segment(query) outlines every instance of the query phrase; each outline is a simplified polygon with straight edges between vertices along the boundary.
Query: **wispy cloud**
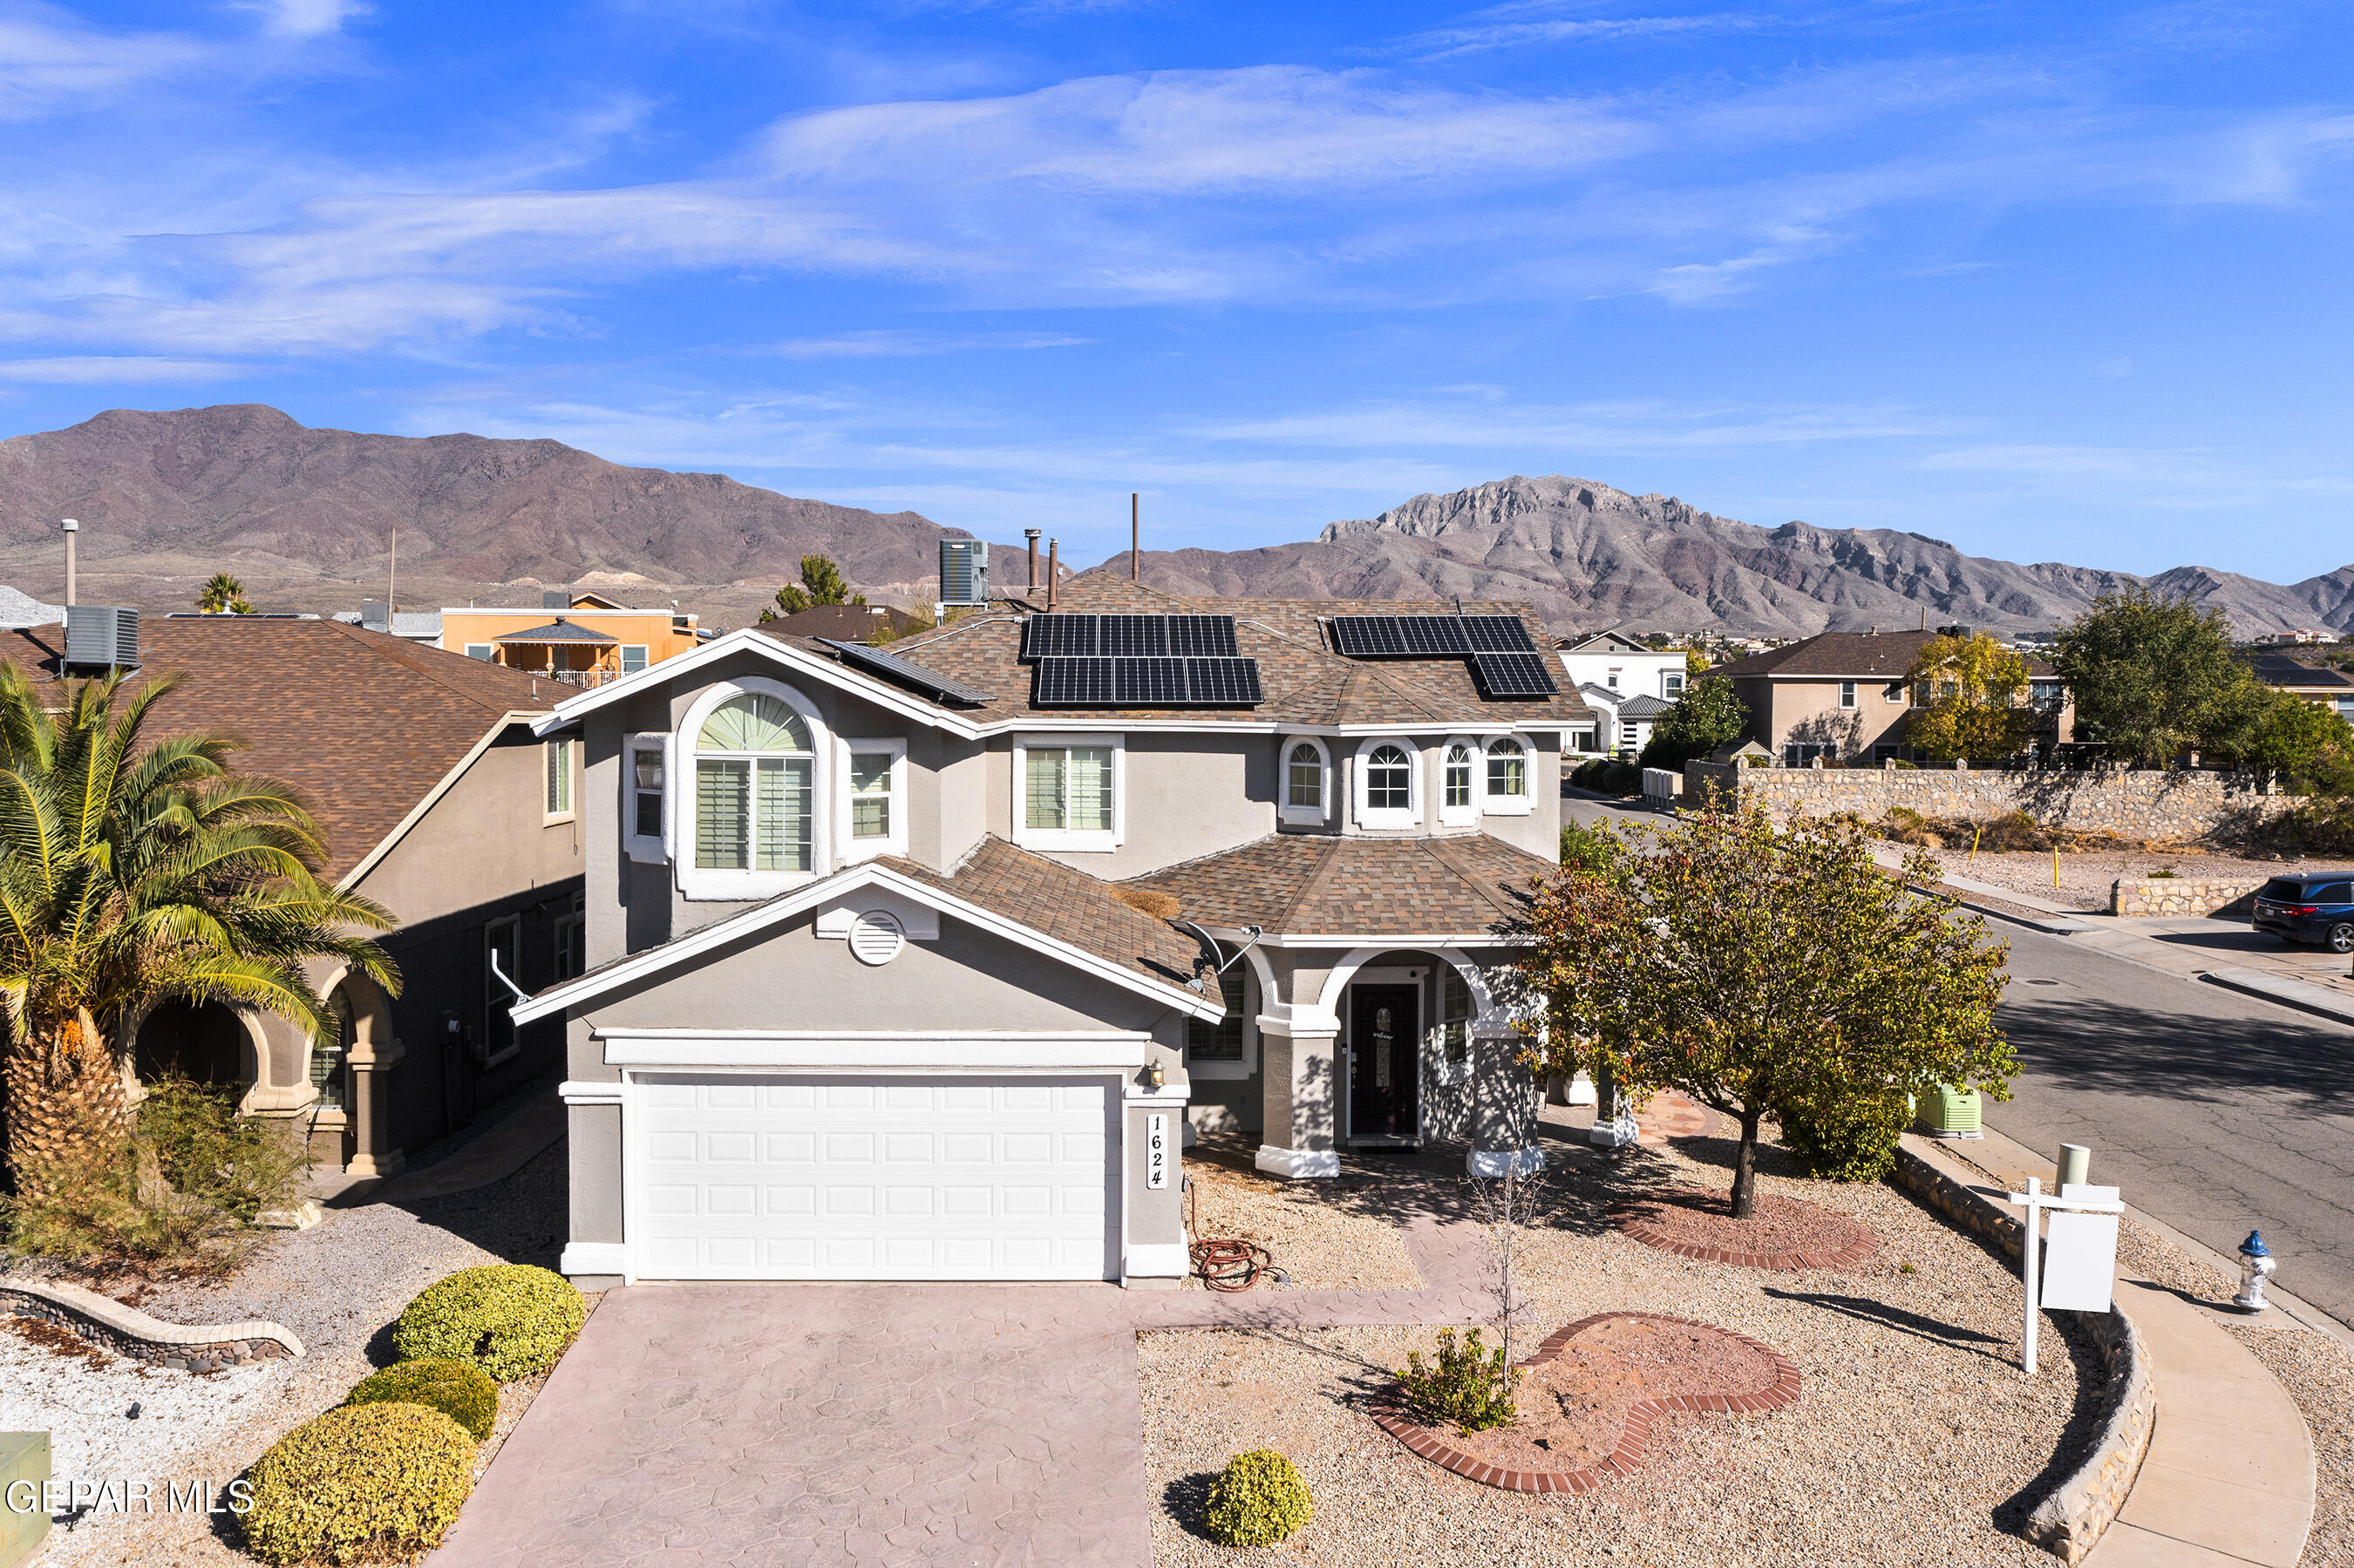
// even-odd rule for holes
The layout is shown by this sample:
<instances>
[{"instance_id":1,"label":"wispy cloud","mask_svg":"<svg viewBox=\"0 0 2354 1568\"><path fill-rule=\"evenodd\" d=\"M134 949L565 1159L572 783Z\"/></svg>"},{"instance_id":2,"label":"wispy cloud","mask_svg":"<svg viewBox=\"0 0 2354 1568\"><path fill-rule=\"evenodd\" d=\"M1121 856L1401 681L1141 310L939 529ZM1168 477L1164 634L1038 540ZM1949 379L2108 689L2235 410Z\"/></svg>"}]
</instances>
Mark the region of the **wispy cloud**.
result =
<instances>
[{"instance_id":1,"label":"wispy cloud","mask_svg":"<svg viewBox=\"0 0 2354 1568\"><path fill-rule=\"evenodd\" d=\"M1314 448L1404 451L1425 450L1547 450L1562 454L1740 448L1831 441L1875 440L1952 433L1952 419L1904 409L1845 407L1760 408L1735 404L1680 404L1637 401L1601 402L1553 408L1519 404L1507 407L1482 403L1388 403L1257 420L1196 424L1186 434L1215 440Z\"/></svg>"},{"instance_id":2,"label":"wispy cloud","mask_svg":"<svg viewBox=\"0 0 2354 1568\"><path fill-rule=\"evenodd\" d=\"M42 4L15 4L0 11L0 120L22 120L64 109L86 110L99 106L134 86L189 68L213 53L196 38L163 32L106 33L58 8Z\"/></svg>"},{"instance_id":3,"label":"wispy cloud","mask_svg":"<svg viewBox=\"0 0 2354 1568\"><path fill-rule=\"evenodd\" d=\"M1407 35L1394 41L1392 48L1434 59L1504 48L1708 35L1753 30L1774 20L1747 12L1619 17L1562 15L1571 11L1592 11L1592 5L1541 0L1535 4L1509 4L1472 13L1457 25Z\"/></svg>"},{"instance_id":4,"label":"wispy cloud","mask_svg":"<svg viewBox=\"0 0 2354 1568\"><path fill-rule=\"evenodd\" d=\"M792 339L769 345L739 350L748 355L769 355L796 359L855 359L945 355L972 351L1013 351L1083 345L1092 340L1069 334L1007 332L962 334L909 329L878 329L813 338Z\"/></svg>"},{"instance_id":5,"label":"wispy cloud","mask_svg":"<svg viewBox=\"0 0 2354 1568\"><path fill-rule=\"evenodd\" d=\"M187 383L226 380L250 374L252 366L224 361L133 355L115 356L64 356L0 361L0 382L64 385Z\"/></svg>"},{"instance_id":6,"label":"wispy cloud","mask_svg":"<svg viewBox=\"0 0 2354 1568\"><path fill-rule=\"evenodd\" d=\"M239 8L261 13L265 31L274 36L293 38L311 38L336 33L350 20L369 14L374 7L358 0L246 0Z\"/></svg>"}]
</instances>

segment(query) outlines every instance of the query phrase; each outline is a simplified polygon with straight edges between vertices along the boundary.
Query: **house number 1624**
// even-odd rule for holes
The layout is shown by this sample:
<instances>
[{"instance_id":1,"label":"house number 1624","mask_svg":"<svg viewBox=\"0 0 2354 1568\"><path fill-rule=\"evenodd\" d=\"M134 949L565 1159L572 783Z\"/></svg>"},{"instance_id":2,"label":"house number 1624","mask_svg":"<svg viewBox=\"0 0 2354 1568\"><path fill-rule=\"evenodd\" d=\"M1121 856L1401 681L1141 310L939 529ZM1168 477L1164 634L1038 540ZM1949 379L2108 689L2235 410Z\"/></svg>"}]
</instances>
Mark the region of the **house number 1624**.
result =
<instances>
[{"instance_id":1,"label":"house number 1624","mask_svg":"<svg viewBox=\"0 0 2354 1568\"><path fill-rule=\"evenodd\" d=\"M1168 1118L1165 1113L1153 1113L1146 1117L1147 1175L1147 1188L1154 1190L1165 1189L1168 1183L1169 1162L1167 1132Z\"/></svg>"}]
</instances>

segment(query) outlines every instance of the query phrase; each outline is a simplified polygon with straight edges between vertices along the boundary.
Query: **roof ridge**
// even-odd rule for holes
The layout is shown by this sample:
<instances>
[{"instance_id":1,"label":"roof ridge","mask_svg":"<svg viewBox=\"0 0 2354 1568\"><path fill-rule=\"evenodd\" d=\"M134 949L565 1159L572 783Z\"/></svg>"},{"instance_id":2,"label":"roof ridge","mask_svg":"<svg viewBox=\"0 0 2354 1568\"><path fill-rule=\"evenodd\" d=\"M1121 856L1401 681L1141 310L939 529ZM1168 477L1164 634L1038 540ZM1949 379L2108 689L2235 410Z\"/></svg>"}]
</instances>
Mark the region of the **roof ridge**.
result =
<instances>
[{"instance_id":1,"label":"roof ridge","mask_svg":"<svg viewBox=\"0 0 2354 1568\"><path fill-rule=\"evenodd\" d=\"M1463 863L1453 853L1450 842L1435 838L1413 840L1444 868L1469 886L1479 898L1508 919L1516 920L1523 918L1525 912L1511 906L1508 900L1491 889L1487 878ZM1473 836L1492 837L1483 833Z\"/></svg>"},{"instance_id":2,"label":"roof ridge","mask_svg":"<svg viewBox=\"0 0 2354 1568\"><path fill-rule=\"evenodd\" d=\"M354 624L337 621L323 621L320 623L424 677L465 702L495 715L515 711L512 703L504 704L491 701L455 683L430 667L429 662L416 658L410 644L404 639L392 637L387 633L371 633ZM383 636L386 641L380 645L370 645L371 636Z\"/></svg>"},{"instance_id":3,"label":"roof ridge","mask_svg":"<svg viewBox=\"0 0 2354 1568\"><path fill-rule=\"evenodd\" d=\"M1103 879L1107 886L1125 886L1243 852L1273 841L1314 836L1271 832L1253 839L1215 850L1123 879Z\"/></svg>"},{"instance_id":4,"label":"roof ridge","mask_svg":"<svg viewBox=\"0 0 2354 1568\"><path fill-rule=\"evenodd\" d=\"M1347 841L1337 835L1327 840L1314 869L1301 882L1294 895L1282 906L1277 916L1276 930L1291 930L1294 912L1308 906L1312 895L1320 893L1337 873L1341 847Z\"/></svg>"}]
</instances>

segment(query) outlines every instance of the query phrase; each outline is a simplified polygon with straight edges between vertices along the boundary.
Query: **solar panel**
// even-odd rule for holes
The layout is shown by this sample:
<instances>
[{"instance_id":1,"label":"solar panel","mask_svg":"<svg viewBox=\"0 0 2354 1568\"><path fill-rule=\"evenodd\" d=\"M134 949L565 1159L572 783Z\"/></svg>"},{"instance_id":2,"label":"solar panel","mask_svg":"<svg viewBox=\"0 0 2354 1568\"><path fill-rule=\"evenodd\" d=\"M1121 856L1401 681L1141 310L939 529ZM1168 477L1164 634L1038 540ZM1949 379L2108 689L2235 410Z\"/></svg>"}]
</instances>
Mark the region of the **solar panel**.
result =
<instances>
[{"instance_id":1,"label":"solar panel","mask_svg":"<svg viewBox=\"0 0 2354 1568\"><path fill-rule=\"evenodd\" d=\"M1264 700L1256 659L1233 657L1229 658L1197 658L1185 661L1189 677L1192 703L1202 705L1256 705Z\"/></svg>"},{"instance_id":2,"label":"solar panel","mask_svg":"<svg viewBox=\"0 0 2354 1568\"><path fill-rule=\"evenodd\" d=\"M1097 655L1102 652L1097 645L1099 617L1092 614L1059 614L1035 615L1024 622L1022 657L1026 660Z\"/></svg>"},{"instance_id":3,"label":"solar panel","mask_svg":"<svg viewBox=\"0 0 2354 1568\"><path fill-rule=\"evenodd\" d=\"M1431 616L1398 617L1399 630L1410 657L1447 657L1469 654L1473 651L1461 618Z\"/></svg>"},{"instance_id":4,"label":"solar panel","mask_svg":"<svg viewBox=\"0 0 2354 1568\"><path fill-rule=\"evenodd\" d=\"M1472 661L1480 686L1490 697L1512 698L1547 697L1559 691L1543 655L1535 652L1477 653Z\"/></svg>"},{"instance_id":5,"label":"solar panel","mask_svg":"<svg viewBox=\"0 0 2354 1568\"><path fill-rule=\"evenodd\" d=\"M1135 614L1108 614L1097 617L1097 652L1106 656L1123 658L1163 657L1171 653L1164 617Z\"/></svg>"},{"instance_id":6,"label":"solar panel","mask_svg":"<svg viewBox=\"0 0 2354 1568\"><path fill-rule=\"evenodd\" d=\"M1184 705L1190 698L1184 661L1160 657L1119 659L1114 662L1114 702L1119 706L1160 707Z\"/></svg>"},{"instance_id":7,"label":"solar panel","mask_svg":"<svg viewBox=\"0 0 2354 1568\"><path fill-rule=\"evenodd\" d=\"M1114 705L1114 660L1097 657L1055 657L1041 659L1036 664L1034 683L1034 703L1040 706L1069 706L1103 707Z\"/></svg>"},{"instance_id":8,"label":"solar panel","mask_svg":"<svg viewBox=\"0 0 2354 1568\"><path fill-rule=\"evenodd\" d=\"M1365 616L1362 617L1336 617L1331 623L1337 647L1344 656L1363 658L1391 657L1405 654L1408 651L1399 628L1400 618L1394 616Z\"/></svg>"},{"instance_id":9,"label":"solar panel","mask_svg":"<svg viewBox=\"0 0 2354 1568\"><path fill-rule=\"evenodd\" d=\"M1524 623L1519 617L1503 615L1481 615L1462 618L1471 652L1490 653L1539 652Z\"/></svg>"},{"instance_id":10,"label":"solar panel","mask_svg":"<svg viewBox=\"0 0 2354 1568\"><path fill-rule=\"evenodd\" d=\"M994 701L992 695L949 680L907 660L869 646L831 639L821 638L814 640L833 649L848 662L907 684L934 696L949 701L978 705Z\"/></svg>"},{"instance_id":11,"label":"solar panel","mask_svg":"<svg viewBox=\"0 0 2354 1568\"><path fill-rule=\"evenodd\" d=\"M1168 652L1172 655L1200 658L1233 658L1238 656L1234 617L1227 615L1173 615L1161 618L1167 629Z\"/></svg>"}]
</instances>

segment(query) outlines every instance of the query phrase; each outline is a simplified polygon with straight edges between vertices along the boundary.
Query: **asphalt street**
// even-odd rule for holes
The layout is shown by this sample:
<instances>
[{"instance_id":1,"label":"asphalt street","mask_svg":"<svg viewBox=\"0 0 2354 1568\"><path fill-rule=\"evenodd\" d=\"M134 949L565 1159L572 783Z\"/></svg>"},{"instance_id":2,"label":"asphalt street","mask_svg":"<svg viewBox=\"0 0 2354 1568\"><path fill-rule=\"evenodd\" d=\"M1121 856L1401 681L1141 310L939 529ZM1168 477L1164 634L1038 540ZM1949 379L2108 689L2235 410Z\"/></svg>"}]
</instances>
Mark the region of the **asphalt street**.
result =
<instances>
[{"instance_id":1,"label":"asphalt street","mask_svg":"<svg viewBox=\"0 0 2354 1568\"><path fill-rule=\"evenodd\" d=\"M2093 1181L2119 1186L2126 1202L2229 1256L2252 1229L2260 1229L2278 1259L2278 1285L2354 1326L2354 1028L2141 966L2063 938L1994 922L2010 947L2010 985L1999 1019L2022 1062L2012 1100L1986 1107L1988 1125L2052 1159L2063 1141L2090 1147ZM1658 821L1650 812L1573 798L1564 807L1576 820Z\"/></svg>"}]
</instances>

